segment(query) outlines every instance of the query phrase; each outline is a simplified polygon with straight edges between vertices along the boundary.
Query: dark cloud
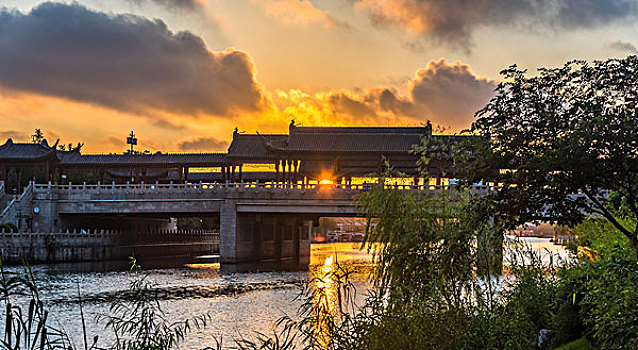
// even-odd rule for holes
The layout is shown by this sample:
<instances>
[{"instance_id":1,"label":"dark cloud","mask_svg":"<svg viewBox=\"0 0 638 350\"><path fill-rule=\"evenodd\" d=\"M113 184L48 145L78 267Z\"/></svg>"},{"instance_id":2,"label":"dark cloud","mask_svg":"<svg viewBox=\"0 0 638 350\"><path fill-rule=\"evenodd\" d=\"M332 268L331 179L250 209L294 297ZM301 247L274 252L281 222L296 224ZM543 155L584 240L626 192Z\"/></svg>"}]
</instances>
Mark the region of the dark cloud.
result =
<instances>
[{"instance_id":1,"label":"dark cloud","mask_svg":"<svg viewBox=\"0 0 638 350\"><path fill-rule=\"evenodd\" d=\"M185 126L176 124L167 119L158 117L154 117L153 125L161 128L175 130L182 130L187 128Z\"/></svg>"},{"instance_id":2,"label":"dark cloud","mask_svg":"<svg viewBox=\"0 0 638 350\"><path fill-rule=\"evenodd\" d=\"M456 129L469 126L473 120L474 113L486 105L489 100L493 95L496 86L494 82L476 77L472 72L469 66L460 63L450 64L443 60L429 62L427 67L417 71L416 76L410 83L410 92L412 99L412 104L409 108L403 107L406 114L413 115L425 115L429 119L437 121L439 125Z\"/></svg>"},{"instance_id":3,"label":"dark cloud","mask_svg":"<svg viewBox=\"0 0 638 350\"><path fill-rule=\"evenodd\" d=\"M232 116L242 112L258 111L269 107L269 100L256 80L252 59L246 53L230 50L219 52L210 52L200 37L188 32L171 32L162 20L151 20L133 15L110 15L90 10L79 4L42 3L27 14L5 10L0 11L0 84L13 89L42 93L106 106L129 112L150 115L156 110L193 115L206 114Z\"/></svg>"},{"instance_id":4,"label":"dark cloud","mask_svg":"<svg viewBox=\"0 0 638 350\"><path fill-rule=\"evenodd\" d=\"M475 112L484 107L493 95L496 86L494 82L474 75L469 66L458 62L451 64L442 58L441 60L429 62L427 66L417 71L415 77L408 82L408 90L409 96L403 97L391 89L385 88L371 89L365 99L379 110L391 113L396 116L407 116L421 121L430 120L443 127L450 127L455 130L466 128L472 123Z\"/></svg>"},{"instance_id":5,"label":"dark cloud","mask_svg":"<svg viewBox=\"0 0 638 350\"><path fill-rule=\"evenodd\" d=\"M226 141L218 140L212 137L199 137L192 140L187 140L183 141L178 144L179 149L183 151L219 151L227 149L228 144Z\"/></svg>"},{"instance_id":6,"label":"dark cloud","mask_svg":"<svg viewBox=\"0 0 638 350\"><path fill-rule=\"evenodd\" d=\"M367 10L370 18L374 24L382 26L396 26L409 29L415 34L430 38L442 43L465 47L470 47L473 32L481 27L517 24L523 26L546 26L554 28L573 29L590 28L637 17L636 0L455 0L355 0L356 6Z\"/></svg>"},{"instance_id":7,"label":"dark cloud","mask_svg":"<svg viewBox=\"0 0 638 350\"><path fill-rule=\"evenodd\" d=\"M626 53L634 53L632 54L638 53L638 48L633 44L628 42L624 42L620 40L616 40L618 41L613 41L607 44L606 43L606 47L614 50Z\"/></svg>"},{"instance_id":8,"label":"dark cloud","mask_svg":"<svg viewBox=\"0 0 638 350\"><path fill-rule=\"evenodd\" d=\"M190 11L198 10L202 8L202 2L197 0L129 0L136 3L141 4L145 2L152 2L170 9L187 10L192 10Z\"/></svg>"},{"instance_id":9,"label":"dark cloud","mask_svg":"<svg viewBox=\"0 0 638 350\"><path fill-rule=\"evenodd\" d=\"M350 115L360 117L375 117L376 113L373 107L370 106L364 101L357 100L356 97L352 97L345 93L341 92L337 92L331 94L328 99L331 105L333 110L337 113Z\"/></svg>"}]
</instances>

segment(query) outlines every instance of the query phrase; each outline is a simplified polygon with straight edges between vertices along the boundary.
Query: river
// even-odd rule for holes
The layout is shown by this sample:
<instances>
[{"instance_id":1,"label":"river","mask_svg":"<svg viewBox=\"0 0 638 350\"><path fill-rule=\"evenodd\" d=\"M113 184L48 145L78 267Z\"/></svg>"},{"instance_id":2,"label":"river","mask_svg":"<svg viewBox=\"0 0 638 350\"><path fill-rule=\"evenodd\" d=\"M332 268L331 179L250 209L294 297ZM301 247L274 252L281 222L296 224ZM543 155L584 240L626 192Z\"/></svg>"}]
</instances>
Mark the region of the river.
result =
<instances>
[{"instance_id":1,"label":"river","mask_svg":"<svg viewBox=\"0 0 638 350\"><path fill-rule=\"evenodd\" d=\"M81 345L82 326L78 301L78 290L86 301L84 305L89 339L96 335L100 335L99 345L106 346L113 338L112 333L95 321L95 315L109 313L109 303L104 301L107 295L126 289L132 281L144 277L162 296L160 304L169 320L183 320L207 314L211 317L206 328L193 330L180 345L180 349L200 349L208 346L215 347L217 339L222 338L225 346L232 346L232 338L254 334L258 332L270 333L276 321L283 316L296 316L303 300L298 298L302 286L307 284L312 275L332 260L357 272L350 277L357 291L356 302L362 303L370 286L366 278L371 266L372 257L367 251L359 249L359 243L332 243L312 245L310 272L285 272L221 273L218 264L207 264L191 265L168 269L150 269L132 273L121 264L71 264L37 265L32 268L41 296L51 313L49 324L62 328L72 337L76 344ZM542 254L556 253L566 257L564 249L551 244L548 239L527 238L523 241ZM20 269L17 267L4 268L10 271Z\"/></svg>"}]
</instances>

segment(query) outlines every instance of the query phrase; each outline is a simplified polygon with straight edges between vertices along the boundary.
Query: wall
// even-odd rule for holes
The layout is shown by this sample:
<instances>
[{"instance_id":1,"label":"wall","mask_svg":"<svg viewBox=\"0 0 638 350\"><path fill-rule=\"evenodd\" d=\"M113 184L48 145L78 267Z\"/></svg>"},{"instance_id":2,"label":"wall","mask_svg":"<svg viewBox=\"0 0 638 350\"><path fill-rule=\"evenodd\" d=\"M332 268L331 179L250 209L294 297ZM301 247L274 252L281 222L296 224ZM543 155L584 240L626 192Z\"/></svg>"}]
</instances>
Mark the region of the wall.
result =
<instances>
[{"instance_id":1,"label":"wall","mask_svg":"<svg viewBox=\"0 0 638 350\"><path fill-rule=\"evenodd\" d=\"M45 263L68 262L124 260L131 256L141 259L162 257L171 258L181 258L186 262L191 261L194 256L215 254L219 252L219 233L204 231L158 231L138 234L122 231L94 230L80 230L75 232L43 233L10 233L0 232L0 252L4 263L13 264L21 264L23 259L30 263Z\"/></svg>"}]
</instances>

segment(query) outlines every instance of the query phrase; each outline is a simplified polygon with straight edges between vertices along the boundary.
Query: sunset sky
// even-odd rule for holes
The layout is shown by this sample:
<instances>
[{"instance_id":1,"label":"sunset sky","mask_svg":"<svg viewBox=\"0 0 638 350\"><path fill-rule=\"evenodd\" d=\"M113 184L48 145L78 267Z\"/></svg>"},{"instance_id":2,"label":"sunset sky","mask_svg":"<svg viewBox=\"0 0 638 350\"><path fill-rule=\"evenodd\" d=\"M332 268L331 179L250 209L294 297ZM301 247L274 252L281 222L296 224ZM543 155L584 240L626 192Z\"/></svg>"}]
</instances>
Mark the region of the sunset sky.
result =
<instances>
[{"instance_id":1,"label":"sunset sky","mask_svg":"<svg viewBox=\"0 0 638 350\"><path fill-rule=\"evenodd\" d=\"M51 2L25 0L0 0L0 139L27 141L35 128L41 128L50 142L85 142L84 153L124 151L126 134L135 129L141 149L177 152L225 151L236 126L242 132L285 132L291 119L304 126L354 125L419 125L428 120L453 132L470 126L475 111L487 104L501 70L514 63L533 72L536 68L559 66L570 59L602 59L638 54L638 0L201 0L94 0Z\"/></svg>"}]
</instances>

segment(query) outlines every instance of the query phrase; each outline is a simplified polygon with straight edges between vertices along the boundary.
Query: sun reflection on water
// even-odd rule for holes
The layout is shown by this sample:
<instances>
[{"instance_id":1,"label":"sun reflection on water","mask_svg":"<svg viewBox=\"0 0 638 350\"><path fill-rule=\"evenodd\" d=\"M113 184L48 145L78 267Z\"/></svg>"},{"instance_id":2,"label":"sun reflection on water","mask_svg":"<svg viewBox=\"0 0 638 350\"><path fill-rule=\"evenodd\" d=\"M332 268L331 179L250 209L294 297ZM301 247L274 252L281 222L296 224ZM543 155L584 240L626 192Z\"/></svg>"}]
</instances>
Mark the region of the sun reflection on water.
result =
<instances>
[{"instance_id":1,"label":"sun reflection on water","mask_svg":"<svg viewBox=\"0 0 638 350\"><path fill-rule=\"evenodd\" d=\"M315 333L317 344L320 348L328 348L331 342L331 331L337 323L338 317L338 301L339 285L335 275L336 269L335 258L333 254L325 258L323 265L318 266L313 279L314 294L313 294L315 325Z\"/></svg>"}]
</instances>

